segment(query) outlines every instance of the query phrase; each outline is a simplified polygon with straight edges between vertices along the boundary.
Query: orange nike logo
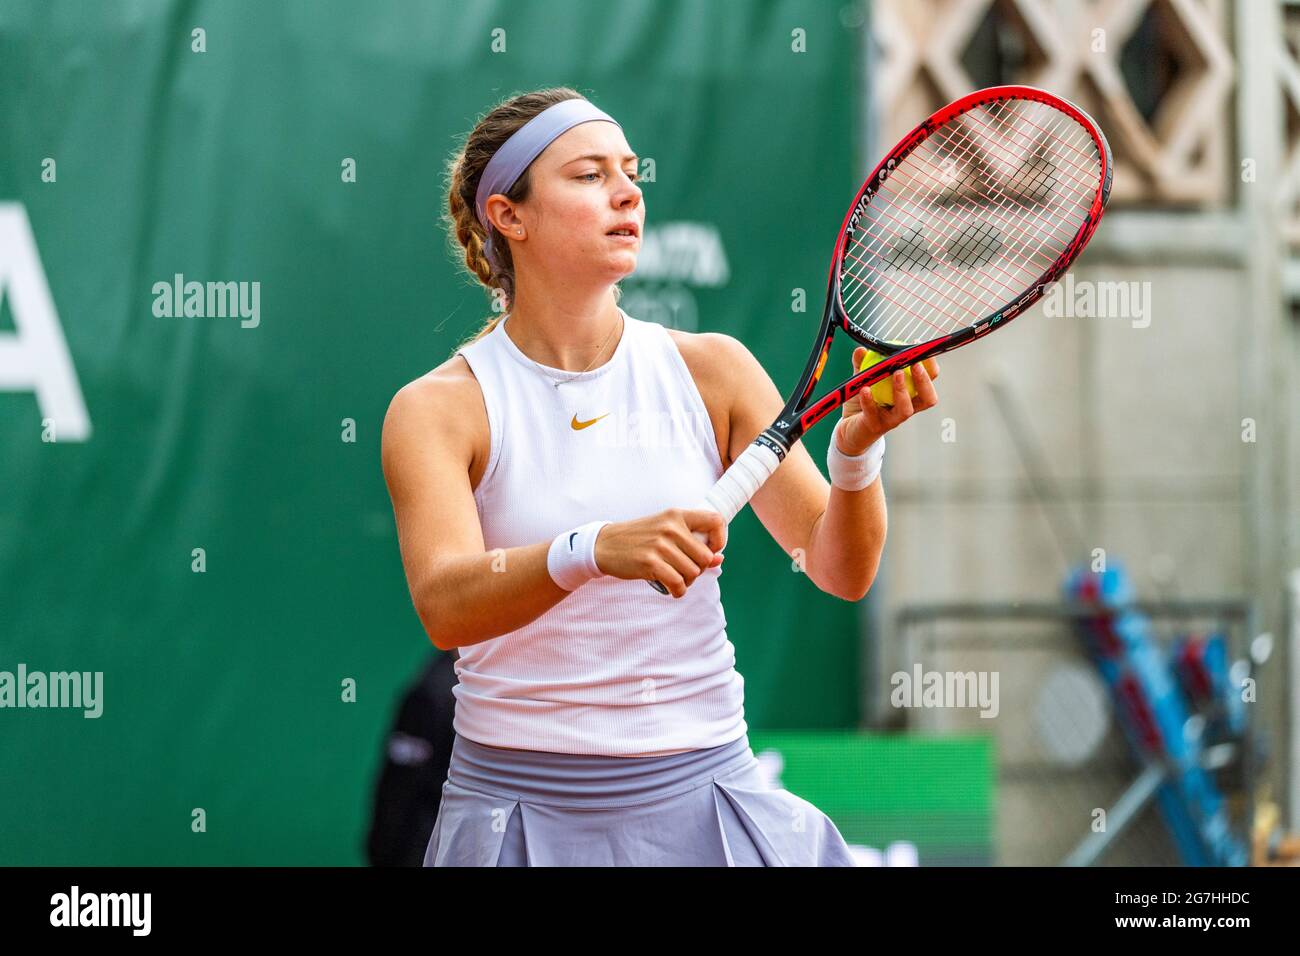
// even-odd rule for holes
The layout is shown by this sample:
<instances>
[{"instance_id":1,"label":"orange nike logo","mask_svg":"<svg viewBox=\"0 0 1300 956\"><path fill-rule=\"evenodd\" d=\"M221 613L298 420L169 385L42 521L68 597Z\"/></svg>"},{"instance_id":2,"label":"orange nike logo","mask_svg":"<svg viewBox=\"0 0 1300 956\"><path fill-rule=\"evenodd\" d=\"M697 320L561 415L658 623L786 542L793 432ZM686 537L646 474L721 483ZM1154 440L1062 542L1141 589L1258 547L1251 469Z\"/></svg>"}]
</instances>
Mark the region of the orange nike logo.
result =
<instances>
[{"instance_id":1,"label":"orange nike logo","mask_svg":"<svg viewBox=\"0 0 1300 956\"><path fill-rule=\"evenodd\" d=\"M581 430L586 428L607 416L610 413L605 413L605 414L584 422L580 422L575 413L571 421L571 426L573 430Z\"/></svg>"}]
</instances>

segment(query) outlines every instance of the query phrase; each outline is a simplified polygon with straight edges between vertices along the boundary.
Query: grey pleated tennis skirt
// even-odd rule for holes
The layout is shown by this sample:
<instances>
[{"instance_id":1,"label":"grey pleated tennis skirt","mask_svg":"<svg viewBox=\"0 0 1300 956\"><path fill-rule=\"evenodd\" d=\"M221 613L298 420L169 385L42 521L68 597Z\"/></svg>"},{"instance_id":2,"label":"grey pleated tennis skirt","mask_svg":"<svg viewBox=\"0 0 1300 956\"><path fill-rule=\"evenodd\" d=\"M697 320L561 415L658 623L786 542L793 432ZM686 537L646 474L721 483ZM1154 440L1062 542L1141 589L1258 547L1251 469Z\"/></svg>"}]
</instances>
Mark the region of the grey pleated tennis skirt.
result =
<instances>
[{"instance_id":1,"label":"grey pleated tennis skirt","mask_svg":"<svg viewBox=\"0 0 1300 956\"><path fill-rule=\"evenodd\" d=\"M850 850L834 823L812 804L786 790L767 787L746 735L721 746L665 756L621 757L513 750L483 745L456 734L437 819L425 855L424 866L855 866Z\"/></svg>"}]
</instances>

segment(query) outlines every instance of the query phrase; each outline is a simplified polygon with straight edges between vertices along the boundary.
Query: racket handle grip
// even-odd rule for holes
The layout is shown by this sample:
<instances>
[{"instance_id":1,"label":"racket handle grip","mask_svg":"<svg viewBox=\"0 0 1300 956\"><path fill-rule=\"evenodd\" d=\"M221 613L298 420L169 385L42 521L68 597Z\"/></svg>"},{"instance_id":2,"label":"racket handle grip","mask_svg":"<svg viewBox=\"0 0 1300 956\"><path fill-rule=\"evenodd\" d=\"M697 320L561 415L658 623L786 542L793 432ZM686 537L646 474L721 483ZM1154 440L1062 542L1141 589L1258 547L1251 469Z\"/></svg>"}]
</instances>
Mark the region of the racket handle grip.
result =
<instances>
[{"instance_id":1,"label":"racket handle grip","mask_svg":"<svg viewBox=\"0 0 1300 956\"><path fill-rule=\"evenodd\" d=\"M733 463L718 480L706 496L706 506L719 512L728 524L775 471L781 460L767 444L755 440Z\"/></svg>"},{"instance_id":2,"label":"racket handle grip","mask_svg":"<svg viewBox=\"0 0 1300 956\"><path fill-rule=\"evenodd\" d=\"M781 459L768 445L756 440L728 468L706 495L703 508L715 511L722 515L727 525L780 465ZM663 584L655 580L649 580L649 584L666 596L669 592ZM698 530L693 533L698 540L707 544L707 534Z\"/></svg>"}]
</instances>

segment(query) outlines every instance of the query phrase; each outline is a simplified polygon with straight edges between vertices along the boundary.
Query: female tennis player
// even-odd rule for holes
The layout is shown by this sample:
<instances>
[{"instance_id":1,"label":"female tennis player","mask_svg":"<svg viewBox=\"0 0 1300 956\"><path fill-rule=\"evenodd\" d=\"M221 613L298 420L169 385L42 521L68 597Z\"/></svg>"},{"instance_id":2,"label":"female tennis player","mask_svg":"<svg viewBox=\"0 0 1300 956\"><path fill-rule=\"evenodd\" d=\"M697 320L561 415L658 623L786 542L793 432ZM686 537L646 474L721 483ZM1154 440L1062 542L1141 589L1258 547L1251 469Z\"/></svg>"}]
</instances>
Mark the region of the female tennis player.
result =
<instances>
[{"instance_id":1,"label":"female tennis player","mask_svg":"<svg viewBox=\"0 0 1300 956\"><path fill-rule=\"evenodd\" d=\"M831 820L803 798L766 786L748 740L742 693L719 592L725 525L718 513L691 509L784 404L771 378L739 340L719 333L689 334L631 316L618 307L618 281L635 270L646 214L634 155L618 122L570 88L554 88L513 97L481 118L449 165L448 226L472 276L499 297L506 309L444 363L401 389L391 403L383 428L383 465L397 520L402 558L415 609L435 646L458 652L453 756L424 865L854 865L847 845ZM837 423L828 464L830 487L800 443L750 502L757 516L788 554L802 548L807 575L819 588L849 601L864 597L876 573L886 533L885 500L878 477L885 433L938 400L929 375L917 365L913 401L899 372L893 408L855 402ZM645 586L652 579L667 585L670 597Z\"/></svg>"}]
</instances>

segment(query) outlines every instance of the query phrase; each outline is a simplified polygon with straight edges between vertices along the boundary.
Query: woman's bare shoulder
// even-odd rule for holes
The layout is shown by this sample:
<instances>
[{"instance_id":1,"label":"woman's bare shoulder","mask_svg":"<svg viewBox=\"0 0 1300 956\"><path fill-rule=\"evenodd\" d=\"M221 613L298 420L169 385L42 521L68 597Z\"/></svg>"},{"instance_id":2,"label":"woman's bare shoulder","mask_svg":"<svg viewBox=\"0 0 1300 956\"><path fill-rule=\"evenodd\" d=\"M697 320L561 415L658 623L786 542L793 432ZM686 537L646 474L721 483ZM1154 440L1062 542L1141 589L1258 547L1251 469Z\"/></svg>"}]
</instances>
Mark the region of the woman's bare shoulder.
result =
<instances>
[{"instance_id":1,"label":"woman's bare shoulder","mask_svg":"<svg viewBox=\"0 0 1300 956\"><path fill-rule=\"evenodd\" d=\"M440 365L402 386L394 396L390 406L390 412L413 417L462 418L475 404L482 405L481 389L466 360L459 353L450 357Z\"/></svg>"},{"instance_id":2,"label":"woman's bare shoulder","mask_svg":"<svg viewBox=\"0 0 1300 956\"><path fill-rule=\"evenodd\" d=\"M677 346L698 387L707 400L712 396L722 401L735 393L737 386L737 377L744 374L756 361L743 342L728 334L719 332L702 332L694 333L676 329L668 329L669 334Z\"/></svg>"},{"instance_id":3,"label":"woman's bare shoulder","mask_svg":"<svg viewBox=\"0 0 1300 956\"><path fill-rule=\"evenodd\" d=\"M713 383L720 369L720 350L728 347L725 340L733 338L722 333L712 332L689 332L679 329L667 328L668 334L674 342L697 384L703 390L704 385Z\"/></svg>"},{"instance_id":4,"label":"woman's bare shoulder","mask_svg":"<svg viewBox=\"0 0 1300 956\"><path fill-rule=\"evenodd\" d=\"M714 422L724 467L728 465L761 429L771 422L782 407L782 401L773 382L759 361L742 341L726 333L712 332L692 333L669 329L670 335L676 343Z\"/></svg>"},{"instance_id":5,"label":"woman's bare shoulder","mask_svg":"<svg viewBox=\"0 0 1300 956\"><path fill-rule=\"evenodd\" d=\"M696 385L713 425L720 457L725 467L730 464L731 413L735 387L730 375L735 369L734 359L736 347L744 349L743 344L728 334L715 332L703 332L695 333L669 328L668 331Z\"/></svg>"},{"instance_id":6,"label":"woman's bare shoulder","mask_svg":"<svg viewBox=\"0 0 1300 956\"><path fill-rule=\"evenodd\" d=\"M476 485L478 476L474 473L485 463L489 442L489 427L480 385L463 356L455 354L441 364L401 387L391 400L384 422L384 443L386 451L403 443L406 438L438 446L440 453L453 455L468 466Z\"/></svg>"}]
</instances>

